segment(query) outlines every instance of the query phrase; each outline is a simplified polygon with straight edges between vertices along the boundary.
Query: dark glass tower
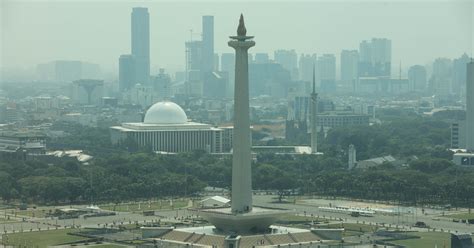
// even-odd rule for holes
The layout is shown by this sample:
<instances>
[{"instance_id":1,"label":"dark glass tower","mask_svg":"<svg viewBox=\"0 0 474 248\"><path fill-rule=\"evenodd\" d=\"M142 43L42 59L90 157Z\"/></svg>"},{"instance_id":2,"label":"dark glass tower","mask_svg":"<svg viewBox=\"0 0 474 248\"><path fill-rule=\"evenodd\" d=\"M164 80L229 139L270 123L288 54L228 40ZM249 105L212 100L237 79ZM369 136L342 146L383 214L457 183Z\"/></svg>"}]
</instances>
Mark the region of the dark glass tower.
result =
<instances>
[{"instance_id":1,"label":"dark glass tower","mask_svg":"<svg viewBox=\"0 0 474 248\"><path fill-rule=\"evenodd\" d=\"M150 58L149 17L148 9L141 7L134 7L131 16L131 45L132 54L135 60L135 83L147 84L150 73Z\"/></svg>"},{"instance_id":2,"label":"dark glass tower","mask_svg":"<svg viewBox=\"0 0 474 248\"><path fill-rule=\"evenodd\" d=\"M202 61L201 70L203 73L210 72L214 71L214 16L203 16L202 19Z\"/></svg>"}]
</instances>

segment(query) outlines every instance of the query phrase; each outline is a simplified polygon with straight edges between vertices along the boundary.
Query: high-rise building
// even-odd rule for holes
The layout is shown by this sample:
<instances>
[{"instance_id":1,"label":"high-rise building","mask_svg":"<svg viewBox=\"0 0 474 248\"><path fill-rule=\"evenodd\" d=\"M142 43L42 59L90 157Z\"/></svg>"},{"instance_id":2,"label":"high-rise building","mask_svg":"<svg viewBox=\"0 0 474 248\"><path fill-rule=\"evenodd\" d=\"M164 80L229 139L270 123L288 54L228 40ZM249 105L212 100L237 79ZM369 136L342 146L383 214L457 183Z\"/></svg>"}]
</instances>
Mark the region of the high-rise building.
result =
<instances>
[{"instance_id":1,"label":"high-rise building","mask_svg":"<svg viewBox=\"0 0 474 248\"><path fill-rule=\"evenodd\" d=\"M318 102L318 94L316 93L315 86L316 88L315 81L315 69L313 69L313 76L312 85L313 87L312 92L310 96L311 102L310 106L311 114L310 118L311 122L311 153L313 154L317 154L317 122Z\"/></svg>"},{"instance_id":2,"label":"high-rise building","mask_svg":"<svg viewBox=\"0 0 474 248\"><path fill-rule=\"evenodd\" d=\"M100 66L96 64L86 62L78 61L58 60L47 63L37 65L37 71L38 79L43 81L58 82L67 82L69 83L75 80L84 79L82 78L96 79L100 78Z\"/></svg>"},{"instance_id":3,"label":"high-rise building","mask_svg":"<svg viewBox=\"0 0 474 248\"><path fill-rule=\"evenodd\" d=\"M121 55L119 59L119 90L122 91L130 90L135 84L135 63L134 56L132 55Z\"/></svg>"},{"instance_id":4,"label":"high-rise building","mask_svg":"<svg viewBox=\"0 0 474 248\"><path fill-rule=\"evenodd\" d=\"M291 84L292 82L290 72L281 65L277 63L270 63L260 64L254 63L249 65L250 71L249 69L250 93L251 96L268 95L274 97L286 97L292 85Z\"/></svg>"},{"instance_id":5,"label":"high-rise building","mask_svg":"<svg viewBox=\"0 0 474 248\"><path fill-rule=\"evenodd\" d=\"M297 80L299 76L297 65L297 54L295 50L278 50L274 52L274 59L276 63L280 64L287 70L291 73L291 77L293 80Z\"/></svg>"},{"instance_id":6,"label":"high-rise building","mask_svg":"<svg viewBox=\"0 0 474 248\"><path fill-rule=\"evenodd\" d=\"M467 63L466 68L466 119L465 123L454 124L452 125L451 134L452 144L453 148L462 148L462 142L465 141L465 148L467 152L458 152L453 155L453 162L458 165L465 166L474 166L474 60L471 58L470 62ZM465 139L462 138L465 136Z\"/></svg>"},{"instance_id":7,"label":"high-rise building","mask_svg":"<svg viewBox=\"0 0 474 248\"><path fill-rule=\"evenodd\" d=\"M452 60L447 58L437 58L433 63L432 70L432 74L429 82L430 90L437 94L444 95L451 93L452 86Z\"/></svg>"},{"instance_id":8,"label":"high-rise building","mask_svg":"<svg viewBox=\"0 0 474 248\"><path fill-rule=\"evenodd\" d=\"M221 55L221 71L229 73L228 74L228 82L226 96L229 97L233 96L234 92L235 68L235 54L233 53L224 53L222 54Z\"/></svg>"},{"instance_id":9,"label":"high-rise building","mask_svg":"<svg viewBox=\"0 0 474 248\"><path fill-rule=\"evenodd\" d=\"M204 97L215 98L222 98L226 97L227 87L228 83L228 73L226 72L211 72L206 74L204 77L203 88L203 95Z\"/></svg>"},{"instance_id":10,"label":"high-rise building","mask_svg":"<svg viewBox=\"0 0 474 248\"><path fill-rule=\"evenodd\" d=\"M141 106L142 109L147 108L153 104L156 100L156 95L154 90L152 86L139 84L137 84L133 86L129 92L130 100L132 104Z\"/></svg>"},{"instance_id":11,"label":"high-rise building","mask_svg":"<svg viewBox=\"0 0 474 248\"><path fill-rule=\"evenodd\" d=\"M256 53L255 56L255 63L268 63L270 62L268 53Z\"/></svg>"},{"instance_id":12,"label":"high-rise building","mask_svg":"<svg viewBox=\"0 0 474 248\"><path fill-rule=\"evenodd\" d=\"M148 9L143 7L136 7L132 9L131 18L131 52L135 59L135 79L136 83L145 84L147 83L150 75L150 45L149 22L149 16Z\"/></svg>"},{"instance_id":13,"label":"high-rise building","mask_svg":"<svg viewBox=\"0 0 474 248\"><path fill-rule=\"evenodd\" d=\"M466 70L467 66L466 66L469 62L470 60L467 54L465 53L460 57L458 58L453 60L452 91L456 94L461 94L465 92L466 78Z\"/></svg>"},{"instance_id":14,"label":"high-rise building","mask_svg":"<svg viewBox=\"0 0 474 248\"><path fill-rule=\"evenodd\" d=\"M188 74L190 72L188 71L197 70L201 70L202 66L203 57L202 54L202 41L197 40L195 41L189 41L185 42L186 54L186 70Z\"/></svg>"},{"instance_id":15,"label":"high-rise building","mask_svg":"<svg viewBox=\"0 0 474 248\"><path fill-rule=\"evenodd\" d=\"M383 38L373 38L370 42L365 40L360 43L359 50L359 64L358 68L359 76L366 77L391 77L391 40Z\"/></svg>"},{"instance_id":16,"label":"high-rise building","mask_svg":"<svg viewBox=\"0 0 474 248\"><path fill-rule=\"evenodd\" d=\"M72 82L72 99L74 103L78 104L97 105L101 104L101 102L103 95L103 89L104 83L102 80L83 79Z\"/></svg>"},{"instance_id":17,"label":"high-rise building","mask_svg":"<svg viewBox=\"0 0 474 248\"><path fill-rule=\"evenodd\" d=\"M214 56L214 71L220 71L219 55L220 54L215 53Z\"/></svg>"},{"instance_id":18,"label":"high-rise building","mask_svg":"<svg viewBox=\"0 0 474 248\"><path fill-rule=\"evenodd\" d=\"M335 83L336 75L336 59L334 54L322 54L324 55L318 57L317 62L318 71L319 73L319 77L321 81L320 83L320 87L321 91L330 92L334 92L336 89L336 81Z\"/></svg>"},{"instance_id":19,"label":"high-rise building","mask_svg":"<svg viewBox=\"0 0 474 248\"><path fill-rule=\"evenodd\" d=\"M185 94L188 96L198 97L202 97L203 95L203 81L202 74L200 70L189 70L187 74Z\"/></svg>"},{"instance_id":20,"label":"high-rise building","mask_svg":"<svg viewBox=\"0 0 474 248\"><path fill-rule=\"evenodd\" d=\"M214 16L203 16L202 19L202 55L201 72L206 73L214 71Z\"/></svg>"},{"instance_id":21,"label":"high-rise building","mask_svg":"<svg viewBox=\"0 0 474 248\"><path fill-rule=\"evenodd\" d=\"M341 80L345 86L352 88L354 82L358 77L358 72L359 54L357 50L343 50L342 49L340 58L341 60L341 68L340 66L341 74Z\"/></svg>"},{"instance_id":22,"label":"high-rise building","mask_svg":"<svg viewBox=\"0 0 474 248\"><path fill-rule=\"evenodd\" d=\"M426 87L427 79L427 75L425 67L421 65L414 65L409 68L408 73L408 78L410 86L410 89L415 90L424 90Z\"/></svg>"},{"instance_id":23,"label":"high-rise building","mask_svg":"<svg viewBox=\"0 0 474 248\"><path fill-rule=\"evenodd\" d=\"M317 55L315 54L301 54L299 58L299 79L305 82L305 93L309 94L312 90L311 81L312 83L312 72L314 67L317 63ZM319 73L316 71L316 85L319 85ZM317 70L318 68L315 69Z\"/></svg>"},{"instance_id":24,"label":"high-rise building","mask_svg":"<svg viewBox=\"0 0 474 248\"><path fill-rule=\"evenodd\" d=\"M466 149L471 152L474 152L474 62L471 58L471 62L467 63L466 92L466 128L467 134L466 145Z\"/></svg>"},{"instance_id":25,"label":"high-rise building","mask_svg":"<svg viewBox=\"0 0 474 248\"><path fill-rule=\"evenodd\" d=\"M466 129L465 122L463 121L458 121L460 122L455 122L451 123L451 149L461 149L466 147Z\"/></svg>"},{"instance_id":26,"label":"high-rise building","mask_svg":"<svg viewBox=\"0 0 474 248\"><path fill-rule=\"evenodd\" d=\"M160 69L158 75L154 76L152 76L150 80L151 84L156 96L156 99L159 101L168 100L171 96L171 79L169 75L165 73L164 69Z\"/></svg>"}]
</instances>

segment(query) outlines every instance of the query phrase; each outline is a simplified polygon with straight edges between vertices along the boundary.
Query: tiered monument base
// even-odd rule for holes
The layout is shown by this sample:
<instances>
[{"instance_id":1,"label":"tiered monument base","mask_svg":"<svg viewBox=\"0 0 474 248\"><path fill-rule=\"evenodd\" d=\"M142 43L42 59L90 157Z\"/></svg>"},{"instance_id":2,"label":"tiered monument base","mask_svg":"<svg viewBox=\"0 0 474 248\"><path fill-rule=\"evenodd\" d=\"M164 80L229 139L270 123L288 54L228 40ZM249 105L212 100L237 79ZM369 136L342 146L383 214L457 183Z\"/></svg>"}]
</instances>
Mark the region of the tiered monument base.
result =
<instances>
[{"instance_id":1,"label":"tiered monument base","mask_svg":"<svg viewBox=\"0 0 474 248\"><path fill-rule=\"evenodd\" d=\"M290 210L271 208L253 207L252 211L245 213L232 213L230 208L204 209L194 209L193 211L215 226L217 230L226 233L236 233L240 234L259 233L267 232L270 225L274 223L283 216L294 213L294 212Z\"/></svg>"}]
</instances>

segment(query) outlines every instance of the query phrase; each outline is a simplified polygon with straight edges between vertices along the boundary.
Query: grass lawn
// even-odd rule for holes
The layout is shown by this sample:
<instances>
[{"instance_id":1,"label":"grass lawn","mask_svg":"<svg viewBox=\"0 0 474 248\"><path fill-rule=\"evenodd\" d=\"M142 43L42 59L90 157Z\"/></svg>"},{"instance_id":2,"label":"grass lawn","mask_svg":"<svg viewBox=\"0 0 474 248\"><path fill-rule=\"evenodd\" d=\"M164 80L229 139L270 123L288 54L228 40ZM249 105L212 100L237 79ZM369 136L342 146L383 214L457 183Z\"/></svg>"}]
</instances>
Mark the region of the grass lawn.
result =
<instances>
[{"instance_id":1,"label":"grass lawn","mask_svg":"<svg viewBox=\"0 0 474 248\"><path fill-rule=\"evenodd\" d=\"M98 245L91 246L89 247L98 248L120 248L129 247L127 246L112 244L102 244Z\"/></svg>"},{"instance_id":2,"label":"grass lawn","mask_svg":"<svg viewBox=\"0 0 474 248\"><path fill-rule=\"evenodd\" d=\"M7 223L17 222L15 221L17 220L10 220L12 219L8 220L3 218L0 218L0 224Z\"/></svg>"},{"instance_id":3,"label":"grass lawn","mask_svg":"<svg viewBox=\"0 0 474 248\"><path fill-rule=\"evenodd\" d=\"M377 230L377 226L371 226L366 224L348 223L343 223L339 224L331 224L326 227L333 228L344 228L343 236L345 237L350 236L354 236L362 234L368 232L373 232Z\"/></svg>"},{"instance_id":4,"label":"grass lawn","mask_svg":"<svg viewBox=\"0 0 474 248\"><path fill-rule=\"evenodd\" d=\"M321 222L326 220L324 219L320 219L314 216L315 217L311 217L311 215L304 216L298 215L286 215L277 221L282 223L289 222L307 222L316 221Z\"/></svg>"},{"instance_id":5,"label":"grass lawn","mask_svg":"<svg viewBox=\"0 0 474 248\"><path fill-rule=\"evenodd\" d=\"M340 224L334 224L328 225L328 227L333 228L343 228L348 231L361 232L372 232L376 231L377 228L378 227L365 224L349 223L344 223Z\"/></svg>"},{"instance_id":6,"label":"grass lawn","mask_svg":"<svg viewBox=\"0 0 474 248\"><path fill-rule=\"evenodd\" d=\"M462 213L449 215L443 216L446 217L447 217L455 219L463 219L461 220L470 219L474 219L474 212L471 212L470 214L466 212L467 213Z\"/></svg>"},{"instance_id":7,"label":"grass lawn","mask_svg":"<svg viewBox=\"0 0 474 248\"><path fill-rule=\"evenodd\" d=\"M3 240L7 241L6 243L9 245L17 246L26 244L28 247L32 247L45 248L52 245L56 245L71 242L78 241L87 240L87 238L70 235L67 233L77 232L77 230L65 229L60 230L53 230L47 231L31 232L19 233L3 235Z\"/></svg>"},{"instance_id":8,"label":"grass lawn","mask_svg":"<svg viewBox=\"0 0 474 248\"><path fill-rule=\"evenodd\" d=\"M451 247L450 238L450 234L448 233L430 232L420 232L415 234L413 234L420 237L420 239L411 239L407 240L391 241L390 243L401 245L409 247L423 248L444 247L449 248Z\"/></svg>"},{"instance_id":9,"label":"grass lawn","mask_svg":"<svg viewBox=\"0 0 474 248\"><path fill-rule=\"evenodd\" d=\"M186 207L188 204L188 200L172 200L173 206L170 206L170 201L166 200L154 202L148 203L149 202L134 203L121 203L117 205L111 204L99 205L100 209L109 210L123 212L137 212L151 210L173 209Z\"/></svg>"},{"instance_id":10,"label":"grass lawn","mask_svg":"<svg viewBox=\"0 0 474 248\"><path fill-rule=\"evenodd\" d=\"M8 213L14 214L15 212L17 215L18 216L23 216L39 218L44 218L46 213L48 213L48 210L44 209L30 209L26 210L16 210L13 212L9 211Z\"/></svg>"}]
</instances>

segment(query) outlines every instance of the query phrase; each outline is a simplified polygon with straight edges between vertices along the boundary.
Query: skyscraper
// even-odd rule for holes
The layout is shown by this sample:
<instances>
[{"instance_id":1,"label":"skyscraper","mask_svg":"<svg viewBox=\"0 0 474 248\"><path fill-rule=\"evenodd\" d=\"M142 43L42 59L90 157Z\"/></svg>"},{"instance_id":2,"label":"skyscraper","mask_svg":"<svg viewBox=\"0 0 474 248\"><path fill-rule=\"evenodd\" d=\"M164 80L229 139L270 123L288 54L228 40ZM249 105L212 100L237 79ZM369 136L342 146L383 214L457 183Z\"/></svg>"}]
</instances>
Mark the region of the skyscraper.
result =
<instances>
[{"instance_id":1,"label":"skyscraper","mask_svg":"<svg viewBox=\"0 0 474 248\"><path fill-rule=\"evenodd\" d=\"M408 77L410 85L411 90L423 90L426 88L427 78L426 70L424 66L420 65L414 65L409 68L408 73Z\"/></svg>"},{"instance_id":2,"label":"skyscraper","mask_svg":"<svg viewBox=\"0 0 474 248\"><path fill-rule=\"evenodd\" d=\"M429 84L430 88L434 93L442 95L451 94L452 85L452 66L453 64L451 59L445 58L437 58L433 63L433 69Z\"/></svg>"},{"instance_id":3,"label":"skyscraper","mask_svg":"<svg viewBox=\"0 0 474 248\"><path fill-rule=\"evenodd\" d=\"M322 54L324 55L318 57L318 63L317 63L319 75L320 81L321 79L320 86L321 90L326 92L330 91L335 91L336 89L336 85L335 81L336 77L336 59L334 54Z\"/></svg>"},{"instance_id":4,"label":"skyscraper","mask_svg":"<svg viewBox=\"0 0 474 248\"><path fill-rule=\"evenodd\" d=\"M360 43L359 50L359 67L358 65L359 76L366 77L391 77L391 40L384 38L373 38L370 42L365 40Z\"/></svg>"},{"instance_id":5,"label":"skyscraper","mask_svg":"<svg viewBox=\"0 0 474 248\"><path fill-rule=\"evenodd\" d=\"M372 57L373 71L376 76L386 76L391 77L391 40L383 38L372 38L372 49L371 53Z\"/></svg>"},{"instance_id":6,"label":"skyscraper","mask_svg":"<svg viewBox=\"0 0 474 248\"><path fill-rule=\"evenodd\" d=\"M234 77L235 69L235 54L233 53L224 53L222 54L221 55L221 71L227 72L228 73L228 77L227 94L226 92L227 97L233 96L234 92L234 81L235 75Z\"/></svg>"},{"instance_id":7,"label":"skyscraper","mask_svg":"<svg viewBox=\"0 0 474 248\"><path fill-rule=\"evenodd\" d=\"M194 41L189 41L185 42L186 56L186 69L187 73L192 70L201 70L203 62L202 41L196 40Z\"/></svg>"},{"instance_id":8,"label":"skyscraper","mask_svg":"<svg viewBox=\"0 0 474 248\"><path fill-rule=\"evenodd\" d=\"M474 152L474 62L471 58L471 61L467 64L466 91L466 128L467 134L466 145L466 149L471 152Z\"/></svg>"},{"instance_id":9,"label":"skyscraper","mask_svg":"<svg viewBox=\"0 0 474 248\"><path fill-rule=\"evenodd\" d=\"M129 90L134 86L135 82L135 63L134 56L132 55L126 54L128 55L121 55L119 59L119 90L122 91Z\"/></svg>"},{"instance_id":10,"label":"skyscraper","mask_svg":"<svg viewBox=\"0 0 474 248\"><path fill-rule=\"evenodd\" d=\"M467 54L465 53L460 57L458 58L453 60L453 70L452 81L453 79L452 85L452 89L453 93L458 94L464 93L466 89L465 90L466 80L466 66L469 62L470 60Z\"/></svg>"},{"instance_id":11,"label":"skyscraper","mask_svg":"<svg viewBox=\"0 0 474 248\"><path fill-rule=\"evenodd\" d=\"M214 16L203 16L202 19L202 54L201 73L205 73L214 71Z\"/></svg>"},{"instance_id":12,"label":"skyscraper","mask_svg":"<svg viewBox=\"0 0 474 248\"><path fill-rule=\"evenodd\" d=\"M155 76L151 76L150 79L150 83L155 93L157 100L162 101L170 98L171 96L171 80L170 76L166 73L165 74L165 70L160 68L159 70L159 74Z\"/></svg>"},{"instance_id":13,"label":"skyscraper","mask_svg":"<svg viewBox=\"0 0 474 248\"><path fill-rule=\"evenodd\" d=\"M343 50L342 49L340 58L341 60L341 80L345 86L352 87L353 83L358 77L358 72L359 54L357 50Z\"/></svg>"},{"instance_id":14,"label":"skyscraper","mask_svg":"<svg viewBox=\"0 0 474 248\"><path fill-rule=\"evenodd\" d=\"M298 72L297 63L297 54L295 50L278 50L274 52L274 58L275 62L280 64L287 70L291 73L291 77L293 80L297 80L299 76Z\"/></svg>"},{"instance_id":15,"label":"skyscraper","mask_svg":"<svg viewBox=\"0 0 474 248\"><path fill-rule=\"evenodd\" d=\"M270 61L269 62L269 57L267 53L256 53L255 56L255 63L269 63Z\"/></svg>"},{"instance_id":16,"label":"skyscraper","mask_svg":"<svg viewBox=\"0 0 474 248\"><path fill-rule=\"evenodd\" d=\"M301 54L299 58L299 79L305 82L305 91L308 95L312 90L311 85L312 76L312 72L317 62L317 55L315 54ZM320 85L319 84L318 72L316 72L316 85Z\"/></svg>"},{"instance_id":17,"label":"skyscraper","mask_svg":"<svg viewBox=\"0 0 474 248\"><path fill-rule=\"evenodd\" d=\"M149 20L149 16L148 9L143 7L134 7L131 16L131 46L132 54L135 59L135 75L136 83L147 84L150 74L150 55Z\"/></svg>"}]
</instances>

